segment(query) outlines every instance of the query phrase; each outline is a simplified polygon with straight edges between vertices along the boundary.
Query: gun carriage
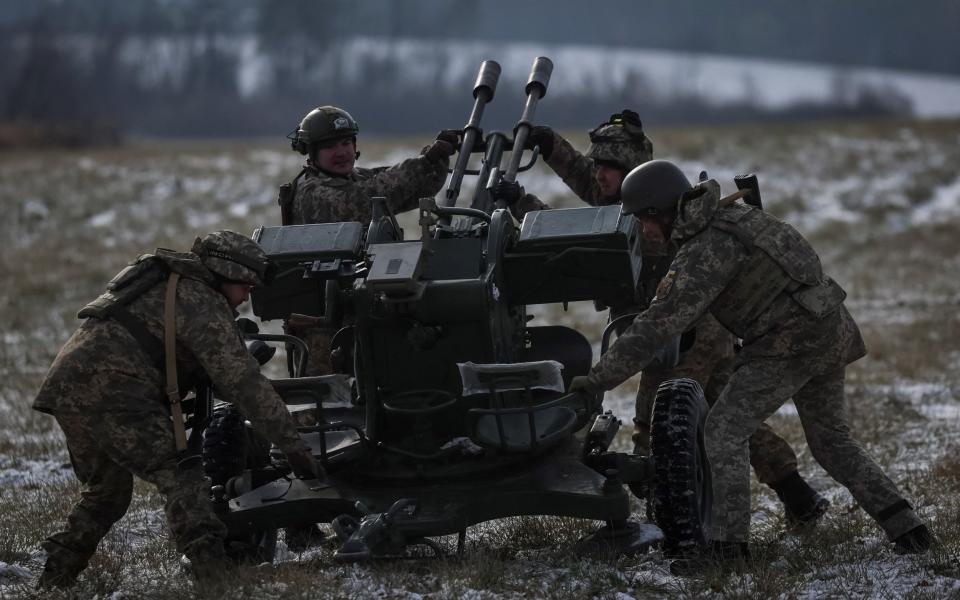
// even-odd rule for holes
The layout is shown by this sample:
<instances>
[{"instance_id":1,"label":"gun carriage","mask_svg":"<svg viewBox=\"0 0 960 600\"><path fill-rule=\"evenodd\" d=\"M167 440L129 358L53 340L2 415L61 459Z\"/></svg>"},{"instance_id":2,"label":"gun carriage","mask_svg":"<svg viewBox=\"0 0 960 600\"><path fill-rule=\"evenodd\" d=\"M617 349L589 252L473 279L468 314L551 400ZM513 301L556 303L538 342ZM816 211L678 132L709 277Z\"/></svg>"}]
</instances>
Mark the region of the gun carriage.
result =
<instances>
[{"instance_id":1,"label":"gun carriage","mask_svg":"<svg viewBox=\"0 0 960 600\"><path fill-rule=\"evenodd\" d=\"M409 546L423 544L440 551L430 538L458 533L461 552L467 528L482 521L518 515L557 515L602 521L607 524L582 542L584 548L636 553L664 540L674 551L699 542L710 510L710 484L701 442L705 405L698 385L688 379L669 382L660 389L654 423L652 458L609 451L620 421L602 409L602 398L564 393L572 377L586 374L594 361L592 344L577 330L557 325L529 326L529 305L595 300L610 304L634 296L641 266L639 226L616 205L528 213L520 226L490 193L499 180L511 181L535 163L539 151L527 143L536 108L547 91L553 63L537 57L527 82L524 110L511 134L479 128L484 108L493 99L501 69L493 60L482 63L473 91L474 103L445 192L438 199L422 198L419 210L419 239L407 240L384 199L375 198L371 223L330 223L258 228L254 236L280 268L274 284L253 293L253 310L257 317L339 328L331 347L336 375L303 377L307 346L292 336L246 333L249 340L287 343L290 377L273 382L288 405L313 409L317 423L300 430L329 475L327 481L297 479L266 458L238 417L222 407L207 430L204 461L216 476L213 500L233 539L246 541L262 557L270 557L277 528L329 521L342 542L337 559L354 560L402 555ZM650 497L648 508L657 524L631 521L630 492ZM465 174L477 176L469 207L457 205ZM600 350L605 351L618 322L605 329ZM468 169L471 155L483 155L478 169ZM225 445L233 458L221 456Z\"/></svg>"}]
</instances>

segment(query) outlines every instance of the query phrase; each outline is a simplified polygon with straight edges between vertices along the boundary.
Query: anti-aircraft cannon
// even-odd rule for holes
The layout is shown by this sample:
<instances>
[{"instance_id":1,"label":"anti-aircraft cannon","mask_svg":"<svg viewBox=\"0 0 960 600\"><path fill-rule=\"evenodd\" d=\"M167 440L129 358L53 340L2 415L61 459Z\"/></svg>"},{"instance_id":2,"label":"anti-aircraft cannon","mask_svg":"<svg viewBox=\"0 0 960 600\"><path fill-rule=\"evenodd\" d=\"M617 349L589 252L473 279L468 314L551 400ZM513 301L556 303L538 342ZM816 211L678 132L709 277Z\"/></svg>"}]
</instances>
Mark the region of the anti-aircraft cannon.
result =
<instances>
[{"instance_id":1,"label":"anti-aircraft cannon","mask_svg":"<svg viewBox=\"0 0 960 600\"><path fill-rule=\"evenodd\" d=\"M268 549L277 528L329 521L342 541L336 558L350 560L401 555L409 545L424 544L438 550L431 537L459 533L460 551L469 525L515 515L558 515L604 521L607 525L583 541L584 549L600 547L617 552L637 552L663 540L674 551L699 542L710 510L710 483L700 439L705 406L698 384L689 380L668 381L659 392L653 427L653 458L609 451L620 421L602 410L602 399L564 393L572 377L586 374L594 360L591 345L581 333L565 326L529 326L528 305L588 300L615 301L632 297L641 270L640 232L633 218L621 214L618 205L528 213L519 228L508 210L495 202L491 191L499 180L512 181L535 162L538 150L526 146L536 107L547 91L553 63L542 57L535 60L526 88L526 104L512 135L479 129L484 107L493 99L501 68L494 61L483 62L473 92L475 100L444 195L419 201L419 239L407 240L383 199L375 199L371 223L329 223L258 228L253 236L280 267L274 284L253 294L253 313L263 320L280 318L324 325L342 324L331 347L338 375L301 377L307 346L289 336L248 333L250 339L289 342L290 376L273 383L289 405L309 405L318 423L300 430L328 474L328 481L300 480L263 460L237 464L235 474L214 490L214 502L232 537ZM657 525L632 522L629 490L649 498ZM478 177L469 207L457 205L464 174ZM606 349L617 322L605 329L601 351ZM484 156L477 170L467 169L473 154ZM531 159L521 167L525 150Z\"/></svg>"}]
</instances>

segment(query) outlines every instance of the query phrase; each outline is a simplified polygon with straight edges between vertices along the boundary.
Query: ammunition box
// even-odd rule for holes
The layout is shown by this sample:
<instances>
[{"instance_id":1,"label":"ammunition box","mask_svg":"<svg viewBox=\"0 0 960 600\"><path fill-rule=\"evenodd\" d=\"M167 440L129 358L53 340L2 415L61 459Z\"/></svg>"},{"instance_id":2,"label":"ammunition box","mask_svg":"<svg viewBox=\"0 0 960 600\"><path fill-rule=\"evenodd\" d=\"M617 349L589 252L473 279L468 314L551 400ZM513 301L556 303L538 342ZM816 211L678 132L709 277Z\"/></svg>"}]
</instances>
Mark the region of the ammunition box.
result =
<instances>
[{"instance_id":1,"label":"ammunition box","mask_svg":"<svg viewBox=\"0 0 960 600\"><path fill-rule=\"evenodd\" d=\"M502 291L510 304L534 304L590 300L598 300L612 306L634 303L642 266L641 252L642 232L636 219L629 215L622 215L619 204L610 206L536 211L527 213L522 223L519 239L504 257L504 283Z\"/></svg>"},{"instance_id":2,"label":"ammunition box","mask_svg":"<svg viewBox=\"0 0 960 600\"><path fill-rule=\"evenodd\" d=\"M327 280L323 277L306 277L306 273L315 262L333 264L337 261L361 261L364 230L363 224L353 222L339 223L260 227L254 231L253 239L259 243L267 255L277 266L277 275L268 287L254 289L251 295L253 313L264 321L279 318L285 318L292 313L320 316L324 313L324 291ZM329 276L336 277L337 269L330 269Z\"/></svg>"},{"instance_id":3,"label":"ammunition box","mask_svg":"<svg viewBox=\"0 0 960 600\"><path fill-rule=\"evenodd\" d=\"M372 262L369 273L366 278L366 285L375 291L396 292L409 294L415 291L421 268L422 244L419 240L411 242L397 242L386 244L372 244L369 249L369 253L372 258Z\"/></svg>"}]
</instances>

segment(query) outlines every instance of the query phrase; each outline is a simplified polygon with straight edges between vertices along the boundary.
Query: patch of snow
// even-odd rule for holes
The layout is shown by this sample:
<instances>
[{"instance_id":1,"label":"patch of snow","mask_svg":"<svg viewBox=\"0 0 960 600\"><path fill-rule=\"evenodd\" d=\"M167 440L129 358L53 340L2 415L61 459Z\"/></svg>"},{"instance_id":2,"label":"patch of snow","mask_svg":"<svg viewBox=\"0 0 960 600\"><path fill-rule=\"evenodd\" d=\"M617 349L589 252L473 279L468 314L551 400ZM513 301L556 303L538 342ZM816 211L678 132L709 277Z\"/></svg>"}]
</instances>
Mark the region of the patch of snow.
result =
<instances>
[{"instance_id":1,"label":"patch of snow","mask_svg":"<svg viewBox=\"0 0 960 600\"><path fill-rule=\"evenodd\" d=\"M27 568L17 564L11 564L0 561L0 585L8 585L14 583L21 583L30 579L33 575Z\"/></svg>"},{"instance_id":2,"label":"patch of snow","mask_svg":"<svg viewBox=\"0 0 960 600\"><path fill-rule=\"evenodd\" d=\"M41 220L46 219L49 215L50 211L46 203L42 200L38 198L29 198L22 204L22 214L25 219L36 220Z\"/></svg>"},{"instance_id":3,"label":"patch of snow","mask_svg":"<svg viewBox=\"0 0 960 600\"><path fill-rule=\"evenodd\" d=\"M230 205L228 211L231 216L240 217L244 217L248 215L250 211L250 205L248 204L238 202Z\"/></svg>"},{"instance_id":4,"label":"patch of snow","mask_svg":"<svg viewBox=\"0 0 960 600\"><path fill-rule=\"evenodd\" d=\"M0 486L7 489L42 483L72 477L73 473L71 466L58 460L46 459L48 460L19 460L12 464L0 464Z\"/></svg>"},{"instance_id":5,"label":"patch of snow","mask_svg":"<svg viewBox=\"0 0 960 600\"><path fill-rule=\"evenodd\" d=\"M943 384L928 382L899 381L889 388L890 393L898 397L908 400L911 404L915 406L928 403L933 399L945 400L953 398L951 389L947 386Z\"/></svg>"},{"instance_id":6,"label":"patch of snow","mask_svg":"<svg viewBox=\"0 0 960 600\"><path fill-rule=\"evenodd\" d=\"M270 77L269 62L266 56L260 52L258 39L254 37L246 37L240 40L238 51L239 59L237 67L237 80L238 90L241 96L248 97L254 94L264 83L268 85L272 81Z\"/></svg>"},{"instance_id":7,"label":"patch of snow","mask_svg":"<svg viewBox=\"0 0 960 600\"><path fill-rule=\"evenodd\" d=\"M106 227L112 225L115 221L117 216L116 211L111 209L92 216L88 222L93 227Z\"/></svg>"},{"instance_id":8,"label":"patch of snow","mask_svg":"<svg viewBox=\"0 0 960 600\"><path fill-rule=\"evenodd\" d=\"M218 224L222 223L222 214L218 212L205 212L189 211L187 218L187 222L190 227L196 230L214 229L218 229Z\"/></svg>"},{"instance_id":9,"label":"patch of snow","mask_svg":"<svg viewBox=\"0 0 960 600\"><path fill-rule=\"evenodd\" d=\"M932 198L927 202L915 208L909 216L910 224L917 225L932 223L941 223L945 221L952 221L960 218L960 176L950 184L937 188Z\"/></svg>"},{"instance_id":10,"label":"patch of snow","mask_svg":"<svg viewBox=\"0 0 960 600\"><path fill-rule=\"evenodd\" d=\"M363 74L360 65L397 56L404 65L412 66L404 73L404 79L413 87L456 84L466 72L474 72L483 59L494 58L502 65L499 88L521 87L534 57L548 55L556 66L550 81L550 93L563 95L590 90L600 98L613 89L621 89L632 81L642 82L644 90L655 90L665 97L693 94L708 97L719 105L754 99L771 108L780 108L799 101L821 101L833 97L841 80L853 90L860 84L892 88L910 99L917 114L925 117L955 115L960 109L960 78L891 70L851 68L793 61L753 59L720 55L641 49L621 46L563 45L519 43L458 42L442 43L410 39L388 39L360 37L345 41L341 69L348 75L359 79ZM446 70L437 75L437 56L444 56Z\"/></svg>"}]
</instances>

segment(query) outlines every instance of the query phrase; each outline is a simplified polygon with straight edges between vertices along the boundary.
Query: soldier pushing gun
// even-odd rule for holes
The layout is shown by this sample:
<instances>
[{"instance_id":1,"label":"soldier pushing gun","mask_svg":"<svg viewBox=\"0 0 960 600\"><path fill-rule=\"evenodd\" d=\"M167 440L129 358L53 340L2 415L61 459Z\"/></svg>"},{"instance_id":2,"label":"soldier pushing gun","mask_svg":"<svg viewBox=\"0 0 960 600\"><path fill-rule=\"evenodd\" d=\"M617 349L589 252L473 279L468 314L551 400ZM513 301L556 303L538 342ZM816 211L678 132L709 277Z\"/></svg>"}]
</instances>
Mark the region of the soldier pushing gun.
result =
<instances>
[{"instance_id":1,"label":"soldier pushing gun","mask_svg":"<svg viewBox=\"0 0 960 600\"><path fill-rule=\"evenodd\" d=\"M548 127L538 126L532 129L530 139L553 170L582 201L595 207L621 203L621 182L634 168L651 160L653 156L652 142L645 134L638 113L625 109L590 131L590 148L582 155L562 136ZM707 312L685 330L678 362L675 366L651 364L643 368L636 398L634 453L650 456L650 432L654 399L660 384L670 379L691 378L702 386L707 403L712 406L729 379L734 361L734 336ZM808 525L819 519L828 509L830 502L810 486L799 473L796 455L789 444L765 423L749 438L750 460L760 482L769 485L784 504L786 519L792 525ZM678 249L677 244L664 235L660 228L643 227L643 268L639 289L640 303L610 306L610 320L643 311L650 303L659 284ZM520 217L527 212L551 208L535 196L525 193L517 183L502 182L494 192L495 196L513 207L514 214ZM749 184L756 186L755 177Z\"/></svg>"},{"instance_id":2,"label":"soldier pushing gun","mask_svg":"<svg viewBox=\"0 0 960 600\"><path fill-rule=\"evenodd\" d=\"M590 393L611 389L651 362L654 351L707 312L744 341L731 377L707 417L704 442L713 478L713 511L707 546L700 555L676 561L670 569L677 574L701 573L711 561L726 565L749 557L748 539L750 522L749 439L786 400L793 397L812 455L832 477L849 489L856 501L878 522L899 552L918 553L928 550L934 538L895 485L852 436L844 412L844 375L846 366L867 353L859 329L843 303L846 294L837 283L823 273L817 253L796 230L763 211L734 200L746 194L744 190L721 200L717 182L710 180L692 186L678 167L666 161L652 161L638 167L625 178L622 188L623 210L644 222L644 229L657 229L680 247L648 308L640 314L586 376L574 378L569 389Z\"/></svg>"},{"instance_id":3,"label":"soldier pushing gun","mask_svg":"<svg viewBox=\"0 0 960 600\"><path fill-rule=\"evenodd\" d=\"M232 231L217 231L197 239L189 253L158 249L157 254L141 256L109 283L107 291L78 313L85 320L55 358L32 407L55 417L65 436L75 474L83 486L82 497L68 517L66 529L42 542L48 557L38 584L40 588L69 587L87 564L102 539L127 510L132 497L134 475L155 485L165 499L165 516L179 551L190 560L194 577L204 585L218 582L230 564L223 545L228 530L215 514L209 501L209 484L200 467L198 457L187 448L180 401L193 384L206 376L222 399L236 404L264 436L284 451L295 474L312 480L325 476L298 433L293 418L245 346L235 325L236 307L247 300L251 287L269 282L271 267L261 248L253 240Z\"/></svg>"}]
</instances>

